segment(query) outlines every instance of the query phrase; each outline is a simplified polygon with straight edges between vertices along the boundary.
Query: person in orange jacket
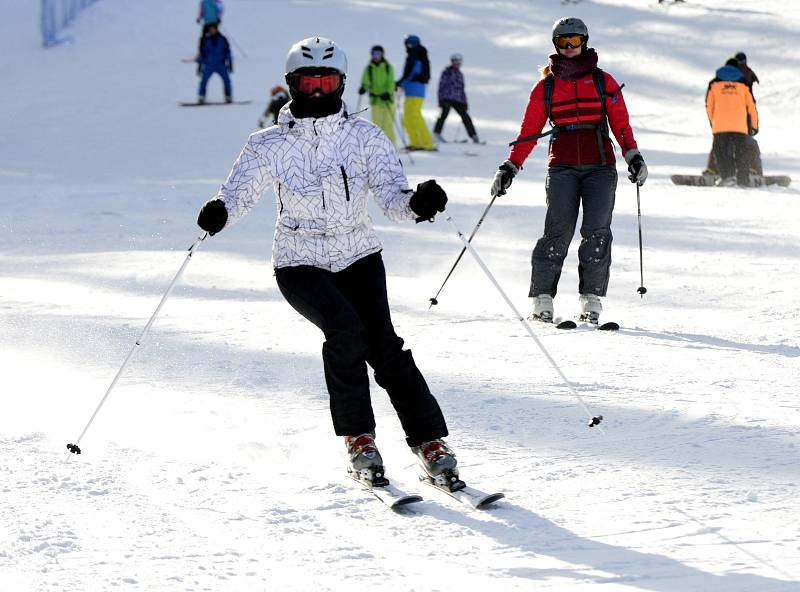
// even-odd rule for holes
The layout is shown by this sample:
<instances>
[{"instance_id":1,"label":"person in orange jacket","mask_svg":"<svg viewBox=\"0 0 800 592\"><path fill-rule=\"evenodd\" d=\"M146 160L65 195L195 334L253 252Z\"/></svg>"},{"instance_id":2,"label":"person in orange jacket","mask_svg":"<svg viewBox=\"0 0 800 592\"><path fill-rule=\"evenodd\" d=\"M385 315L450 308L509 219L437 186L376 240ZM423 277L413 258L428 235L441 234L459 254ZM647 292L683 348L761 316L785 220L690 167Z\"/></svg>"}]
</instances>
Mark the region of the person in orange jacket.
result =
<instances>
[{"instance_id":1,"label":"person in orange jacket","mask_svg":"<svg viewBox=\"0 0 800 592\"><path fill-rule=\"evenodd\" d=\"M747 144L748 136L757 135L759 122L755 102L735 59L729 59L723 67L717 70L716 76L709 84L706 96L706 108L713 135L713 149L720 176L717 184L723 186L749 186L749 162Z\"/></svg>"}]
</instances>

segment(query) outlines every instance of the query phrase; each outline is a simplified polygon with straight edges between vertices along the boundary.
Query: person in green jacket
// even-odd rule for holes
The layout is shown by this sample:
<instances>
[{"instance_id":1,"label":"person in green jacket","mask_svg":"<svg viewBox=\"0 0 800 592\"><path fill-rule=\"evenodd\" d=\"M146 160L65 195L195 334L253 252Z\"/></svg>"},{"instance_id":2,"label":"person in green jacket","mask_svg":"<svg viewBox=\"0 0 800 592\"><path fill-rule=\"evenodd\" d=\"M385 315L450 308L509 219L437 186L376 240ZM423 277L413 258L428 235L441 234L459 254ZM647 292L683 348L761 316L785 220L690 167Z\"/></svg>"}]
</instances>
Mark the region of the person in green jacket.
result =
<instances>
[{"instance_id":1,"label":"person in green jacket","mask_svg":"<svg viewBox=\"0 0 800 592\"><path fill-rule=\"evenodd\" d=\"M393 126L394 122L394 94L395 88L394 71L392 65L385 59L383 46L376 45L371 48L371 60L365 68L362 77L361 85L358 91L359 95L369 94L373 122L381 128L392 143L396 143Z\"/></svg>"}]
</instances>

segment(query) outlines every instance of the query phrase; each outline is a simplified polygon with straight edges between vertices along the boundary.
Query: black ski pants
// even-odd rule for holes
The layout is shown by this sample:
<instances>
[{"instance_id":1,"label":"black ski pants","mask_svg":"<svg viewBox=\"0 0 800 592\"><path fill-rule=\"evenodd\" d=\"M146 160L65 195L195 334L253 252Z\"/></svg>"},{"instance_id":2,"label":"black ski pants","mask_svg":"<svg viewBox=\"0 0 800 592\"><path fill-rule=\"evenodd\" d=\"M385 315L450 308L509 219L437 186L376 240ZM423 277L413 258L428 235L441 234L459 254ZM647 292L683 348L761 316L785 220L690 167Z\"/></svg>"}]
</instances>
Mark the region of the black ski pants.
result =
<instances>
[{"instance_id":1,"label":"black ski pants","mask_svg":"<svg viewBox=\"0 0 800 592\"><path fill-rule=\"evenodd\" d=\"M463 103L454 101L445 100L440 102L441 113L435 124L434 133L441 134L446 120L452 107L461 118L470 139L475 136L476 132L470 116L467 111L467 105Z\"/></svg>"},{"instance_id":2,"label":"black ski pants","mask_svg":"<svg viewBox=\"0 0 800 592\"><path fill-rule=\"evenodd\" d=\"M755 138L751 136L746 136L745 147L745 155L749 169L759 176L763 176L763 168L759 144ZM707 168L718 173L717 163L714 151L713 145L709 154Z\"/></svg>"},{"instance_id":3,"label":"black ski pants","mask_svg":"<svg viewBox=\"0 0 800 592\"><path fill-rule=\"evenodd\" d=\"M743 133L729 132L714 133L712 149L714 153L720 178L736 177L738 185L749 186L749 173L752 150L749 149L748 142L749 136Z\"/></svg>"},{"instance_id":4,"label":"black ski pants","mask_svg":"<svg viewBox=\"0 0 800 592\"><path fill-rule=\"evenodd\" d=\"M415 363L410 350L403 350L403 340L396 334L391 321L386 289L385 270L380 253L375 253L358 260L342 271L332 272L311 266L286 267L277 269L275 273L280 291L293 308L323 331L325 339L321 350L335 433L340 436L361 434L376 429L370 398L367 364L373 368L375 381L386 390L404 429L409 446L446 436L448 432L442 412Z\"/></svg>"},{"instance_id":5,"label":"black ski pants","mask_svg":"<svg viewBox=\"0 0 800 592\"><path fill-rule=\"evenodd\" d=\"M563 263L575 230L580 206L584 207L580 231L582 239L578 252L579 294L593 293L599 296L606 296L610 273L612 233L610 228L615 200L617 173L614 165L562 166L549 167L546 182L547 207L544 232L532 251L532 273L529 296L548 294L555 297Z\"/></svg>"}]
</instances>

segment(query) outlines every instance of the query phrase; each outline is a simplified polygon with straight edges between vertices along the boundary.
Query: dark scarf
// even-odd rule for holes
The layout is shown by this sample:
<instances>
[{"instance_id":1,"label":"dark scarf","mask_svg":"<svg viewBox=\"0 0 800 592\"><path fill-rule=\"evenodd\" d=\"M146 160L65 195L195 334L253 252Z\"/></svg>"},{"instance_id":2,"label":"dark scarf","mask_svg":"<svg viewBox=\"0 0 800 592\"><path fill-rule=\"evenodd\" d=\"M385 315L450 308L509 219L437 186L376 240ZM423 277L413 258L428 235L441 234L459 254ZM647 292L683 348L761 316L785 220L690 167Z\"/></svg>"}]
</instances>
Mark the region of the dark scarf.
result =
<instances>
[{"instance_id":1,"label":"dark scarf","mask_svg":"<svg viewBox=\"0 0 800 592\"><path fill-rule=\"evenodd\" d=\"M299 119L308 117L319 118L334 114L339 112L342 106L341 95L343 91L343 84L341 92L312 98L302 94L292 92L292 99L289 107L294 117Z\"/></svg>"},{"instance_id":2,"label":"dark scarf","mask_svg":"<svg viewBox=\"0 0 800 592\"><path fill-rule=\"evenodd\" d=\"M598 62L598 56L593 48L587 48L580 54L573 58L569 58L559 53L549 55L548 64L553 74L558 78L565 80L576 80L583 76L595 68Z\"/></svg>"}]
</instances>

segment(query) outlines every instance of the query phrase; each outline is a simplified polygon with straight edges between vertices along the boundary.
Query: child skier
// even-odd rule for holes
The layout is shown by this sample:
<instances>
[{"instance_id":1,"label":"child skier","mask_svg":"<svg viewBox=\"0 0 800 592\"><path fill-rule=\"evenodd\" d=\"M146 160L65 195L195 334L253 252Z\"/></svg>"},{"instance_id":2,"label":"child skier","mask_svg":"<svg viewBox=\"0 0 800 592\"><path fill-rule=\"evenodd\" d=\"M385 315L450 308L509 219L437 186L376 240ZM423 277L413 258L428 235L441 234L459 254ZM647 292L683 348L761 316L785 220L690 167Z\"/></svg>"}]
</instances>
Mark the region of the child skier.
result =
<instances>
[{"instance_id":1,"label":"child skier","mask_svg":"<svg viewBox=\"0 0 800 592\"><path fill-rule=\"evenodd\" d=\"M288 92L283 86L277 85L270 90L271 98L263 114L259 119L258 124L258 128L265 128L271 125L277 124L280 110L289 100Z\"/></svg>"},{"instance_id":2,"label":"child skier","mask_svg":"<svg viewBox=\"0 0 800 592\"><path fill-rule=\"evenodd\" d=\"M441 113L434 127L434 139L441 143L446 143L441 135L446 119L452 107L461 118L470 139L475 143L480 143L472 121L467 111L468 109L464 79L461 69L463 56L457 53L452 55L450 65L444 69L440 77L438 89L438 99Z\"/></svg>"},{"instance_id":3,"label":"child skier","mask_svg":"<svg viewBox=\"0 0 800 592\"><path fill-rule=\"evenodd\" d=\"M220 33L216 24L210 24L206 33L201 40L197 59L198 63L197 73L201 78L198 94L198 103L205 103L207 84L211 76L216 73L222 77L224 86L225 100L226 104L232 102L232 88L229 74L233 72L232 56L227 38Z\"/></svg>"},{"instance_id":4,"label":"child skier","mask_svg":"<svg viewBox=\"0 0 800 592\"><path fill-rule=\"evenodd\" d=\"M383 46L376 45L371 48L371 58L362 75L361 85L358 91L360 96L368 93L371 109L372 121L380 127L393 144L395 143L394 124L395 92L394 68L385 58Z\"/></svg>"},{"instance_id":5,"label":"child skier","mask_svg":"<svg viewBox=\"0 0 800 592\"><path fill-rule=\"evenodd\" d=\"M396 82L396 86L402 88L404 95L403 124L408 135L409 144L406 148L410 150L434 150L430 132L422 114L422 107L425 98L426 86L430 79L430 65L426 48L421 43L420 38L416 35L408 35L405 39L405 44L407 55L401 79Z\"/></svg>"},{"instance_id":6,"label":"child skier","mask_svg":"<svg viewBox=\"0 0 800 592\"><path fill-rule=\"evenodd\" d=\"M442 439L449 434L442 411L401 338L396 334L390 317L381 247L366 208L370 192L387 217L396 221L432 219L447 204L446 194L433 179L419 184L416 191L410 189L395 148L378 127L362 118L350 116L342 100L348 64L343 49L328 39L316 37L299 41L289 50L285 70L292 101L280 111L277 125L251 135L217 195L202 207L197 224L212 235L235 223L252 209L268 185L276 192L278 211L272 255L278 287L290 305L324 333L322 356L335 434L344 437L352 474L373 486L387 485L382 459L375 442L375 420L370 400L367 364L373 368L376 382L386 390L399 417L409 445L430 478L458 484L455 455Z\"/></svg>"},{"instance_id":7,"label":"child skier","mask_svg":"<svg viewBox=\"0 0 800 592\"><path fill-rule=\"evenodd\" d=\"M498 169L491 190L492 196L503 195L531 152L545 124L549 119L553 128L549 149L548 170L545 184L547 203L544 232L532 251L532 274L529 295L533 300L532 319L548 322L553 321L553 303L564 260L576 226L579 206L583 206L583 218L580 230L582 239L578 252L579 298L582 320L597 324L602 310L601 297L606 295L610 274L612 234L610 230L617 182L614 152L609 136L609 129L613 132L628 166L631 181L641 185L647 179L647 168L636 144L620 86L611 75L597 68L598 56L594 49L588 47L588 29L581 19L566 17L554 22L551 38L556 50L542 70L542 78L532 89L519 134L507 159Z\"/></svg>"}]
</instances>

